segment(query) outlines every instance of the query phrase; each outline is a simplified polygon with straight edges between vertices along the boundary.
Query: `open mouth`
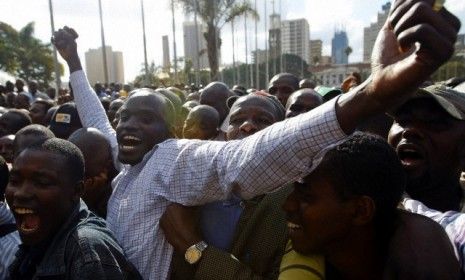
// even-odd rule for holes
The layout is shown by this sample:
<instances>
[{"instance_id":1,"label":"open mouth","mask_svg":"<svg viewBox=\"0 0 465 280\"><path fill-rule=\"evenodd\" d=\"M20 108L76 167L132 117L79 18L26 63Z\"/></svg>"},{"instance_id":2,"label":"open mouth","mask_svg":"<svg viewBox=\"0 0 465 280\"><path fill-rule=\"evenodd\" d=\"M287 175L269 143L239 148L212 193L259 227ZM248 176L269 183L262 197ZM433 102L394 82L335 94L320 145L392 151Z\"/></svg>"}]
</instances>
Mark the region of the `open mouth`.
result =
<instances>
[{"instance_id":1,"label":"open mouth","mask_svg":"<svg viewBox=\"0 0 465 280\"><path fill-rule=\"evenodd\" d=\"M142 140L139 138L135 136L129 135L125 135L127 136L122 137L119 142L119 150L123 152L130 152L136 149L139 144L141 144Z\"/></svg>"},{"instance_id":2,"label":"open mouth","mask_svg":"<svg viewBox=\"0 0 465 280\"><path fill-rule=\"evenodd\" d=\"M298 231L302 230L302 227L299 225L288 221L287 224L288 232L291 237Z\"/></svg>"},{"instance_id":3,"label":"open mouth","mask_svg":"<svg viewBox=\"0 0 465 280\"><path fill-rule=\"evenodd\" d=\"M19 207L14 209L15 217L16 217L17 225L19 225L19 231L24 234L28 234L36 232L39 229L40 225L40 219L36 212L33 210L29 208L23 208Z\"/></svg>"},{"instance_id":4,"label":"open mouth","mask_svg":"<svg viewBox=\"0 0 465 280\"><path fill-rule=\"evenodd\" d=\"M401 146L398 150L398 156L400 160L404 166L411 166L416 165L423 161L424 157L422 153L417 149L413 147L405 147Z\"/></svg>"}]
</instances>

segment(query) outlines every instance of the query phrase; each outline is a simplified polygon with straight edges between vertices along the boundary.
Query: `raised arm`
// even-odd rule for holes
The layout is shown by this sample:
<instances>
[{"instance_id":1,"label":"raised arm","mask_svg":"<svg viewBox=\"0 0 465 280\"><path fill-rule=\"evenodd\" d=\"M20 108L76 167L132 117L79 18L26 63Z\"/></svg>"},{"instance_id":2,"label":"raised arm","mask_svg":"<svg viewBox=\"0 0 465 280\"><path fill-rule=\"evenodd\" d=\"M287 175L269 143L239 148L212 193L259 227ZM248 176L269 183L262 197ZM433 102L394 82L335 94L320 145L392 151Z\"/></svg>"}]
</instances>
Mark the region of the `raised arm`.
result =
<instances>
[{"instance_id":1,"label":"raised arm","mask_svg":"<svg viewBox=\"0 0 465 280\"><path fill-rule=\"evenodd\" d=\"M81 121L84 127L93 127L98 129L105 134L111 145L113 152L113 157L116 158L117 145L116 134L109 121L99 99L91 86L90 86L86 76L82 69L81 62L77 52L77 45L75 40L78 36L76 32L73 29L65 27L55 32L52 38L52 42L56 47L62 57L67 63L69 68L71 85L73 89L76 106L78 110Z\"/></svg>"}]
</instances>

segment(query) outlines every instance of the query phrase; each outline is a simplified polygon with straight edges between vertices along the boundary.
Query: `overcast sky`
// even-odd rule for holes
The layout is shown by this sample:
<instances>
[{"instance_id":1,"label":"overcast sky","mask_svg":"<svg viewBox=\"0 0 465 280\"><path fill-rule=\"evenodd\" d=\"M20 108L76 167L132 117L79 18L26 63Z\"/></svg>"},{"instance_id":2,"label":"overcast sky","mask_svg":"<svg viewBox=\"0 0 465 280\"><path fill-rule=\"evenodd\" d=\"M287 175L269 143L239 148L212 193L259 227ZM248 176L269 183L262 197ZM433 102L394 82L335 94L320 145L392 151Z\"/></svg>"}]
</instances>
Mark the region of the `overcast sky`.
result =
<instances>
[{"instance_id":1,"label":"overcast sky","mask_svg":"<svg viewBox=\"0 0 465 280\"><path fill-rule=\"evenodd\" d=\"M282 0L282 19L306 18L310 25L311 39L322 39L324 44L323 55L330 55L331 41L335 28L344 26L348 34L349 44L354 51L350 58L350 62L356 62L362 60L363 50L363 28L376 20L377 13L381 11L381 7L387 0L286 0ZM125 69L125 79L129 82L139 73L143 63L143 45L140 0L101 0L102 2L106 44L110 46L115 50L123 52ZM101 47L98 0L53 0L55 28L67 25L74 28L79 34L78 45L81 58L84 63L84 54L88 49ZM35 22L36 31L35 36L44 41L48 41L51 35L50 18L48 0L0 0L0 9L2 13L0 20L9 24L18 29L24 26L31 21ZM153 61L159 66L162 62L162 35L169 35L171 60L173 57L173 41L170 0L144 0L146 23L148 61ZM231 25L226 25L222 31L222 59L224 63L231 63L232 59ZM184 49L183 45L182 22L187 18L183 13L182 9L178 8L175 13L176 23L176 39L178 56L183 56ZM236 31L237 60L245 61L245 50L243 21L236 23ZM465 26L465 0L447 0L446 6L460 18ZM259 48L264 48L265 44L264 13L265 0L257 0L261 20L259 24ZM254 24L249 19L249 50L254 47ZM268 0L268 14L272 13L272 1ZM279 12L279 0L276 0L276 11ZM465 30L463 26L461 32Z\"/></svg>"}]
</instances>

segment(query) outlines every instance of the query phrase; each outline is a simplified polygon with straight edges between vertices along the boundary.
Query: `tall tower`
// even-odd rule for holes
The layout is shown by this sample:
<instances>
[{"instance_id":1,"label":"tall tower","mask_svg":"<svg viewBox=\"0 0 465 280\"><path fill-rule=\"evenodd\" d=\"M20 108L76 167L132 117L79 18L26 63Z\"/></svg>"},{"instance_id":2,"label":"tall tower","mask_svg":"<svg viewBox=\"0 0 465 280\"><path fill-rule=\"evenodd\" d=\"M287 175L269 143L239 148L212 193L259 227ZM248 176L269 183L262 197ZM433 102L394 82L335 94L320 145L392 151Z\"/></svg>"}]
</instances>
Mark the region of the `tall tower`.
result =
<instances>
[{"instance_id":1,"label":"tall tower","mask_svg":"<svg viewBox=\"0 0 465 280\"><path fill-rule=\"evenodd\" d=\"M282 21L281 40L283 54L292 54L296 55L300 57L308 63L312 62L311 61L310 56L310 27L306 19L298 19L294 20L288 20Z\"/></svg>"},{"instance_id":2,"label":"tall tower","mask_svg":"<svg viewBox=\"0 0 465 280\"><path fill-rule=\"evenodd\" d=\"M332 40L332 63L335 64L347 64L348 62L348 57L346 53L346 50L348 46L348 39L347 34L345 31L341 30L336 30L336 31Z\"/></svg>"},{"instance_id":3,"label":"tall tower","mask_svg":"<svg viewBox=\"0 0 465 280\"><path fill-rule=\"evenodd\" d=\"M165 71L169 70L170 66L170 59L169 44L169 40L167 35L163 35L165 36L162 36L163 56L163 67L165 70Z\"/></svg>"},{"instance_id":4,"label":"tall tower","mask_svg":"<svg viewBox=\"0 0 465 280\"><path fill-rule=\"evenodd\" d=\"M364 28L364 36L363 43L364 41L363 52L363 62L370 62L372 50L378 34L387 19L391 5L392 3L388 2L382 6L382 12L378 14L376 23L371 23L370 26Z\"/></svg>"}]
</instances>

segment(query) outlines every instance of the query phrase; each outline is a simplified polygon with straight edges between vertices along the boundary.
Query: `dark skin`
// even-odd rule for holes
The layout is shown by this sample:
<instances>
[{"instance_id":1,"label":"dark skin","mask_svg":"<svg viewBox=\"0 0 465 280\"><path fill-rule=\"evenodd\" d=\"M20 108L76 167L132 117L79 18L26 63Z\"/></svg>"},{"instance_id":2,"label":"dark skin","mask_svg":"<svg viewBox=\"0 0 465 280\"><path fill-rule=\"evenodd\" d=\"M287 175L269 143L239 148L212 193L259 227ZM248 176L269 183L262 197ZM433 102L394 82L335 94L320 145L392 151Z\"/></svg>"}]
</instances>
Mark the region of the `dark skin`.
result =
<instances>
[{"instance_id":1,"label":"dark skin","mask_svg":"<svg viewBox=\"0 0 465 280\"><path fill-rule=\"evenodd\" d=\"M279 74L273 77L270 82L268 90L269 93L276 96L283 106L286 106L287 100L291 94L299 88L297 77L291 74L283 73L284 74Z\"/></svg>"},{"instance_id":2,"label":"dark skin","mask_svg":"<svg viewBox=\"0 0 465 280\"><path fill-rule=\"evenodd\" d=\"M461 197L461 189L459 183L459 179L461 172L465 166L465 146L463 140L465 136L465 121L458 120L452 117L431 98L422 98L409 101L397 110L394 117L394 122L389 133L388 141L392 147L396 149L397 153L408 176L407 193L413 198L421 201L431 208L442 211L454 210L459 212Z\"/></svg>"},{"instance_id":3,"label":"dark skin","mask_svg":"<svg viewBox=\"0 0 465 280\"><path fill-rule=\"evenodd\" d=\"M349 135L362 121L395 105L400 103L421 84L445 62L451 57L457 33L460 29L460 21L444 8L438 14L432 10L432 0L415 0L410 2L404 1L398 1L394 3L390 17L380 33L373 49L372 74L372 80L362 85L366 87L352 91L338 99L336 105L336 113L341 129ZM53 41L62 56L68 64L71 73L83 69L78 56L76 43L77 33L71 29L66 27L54 33ZM399 45L403 49L408 49L415 43L419 43L419 49L407 53L400 50ZM193 245L199 239L188 237L189 241L184 244ZM191 231L180 225L179 231L186 232L188 236ZM185 246L176 246L176 250L185 249ZM165 232L165 236L170 236L172 232Z\"/></svg>"},{"instance_id":4,"label":"dark skin","mask_svg":"<svg viewBox=\"0 0 465 280\"><path fill-rule=\"evenodd\" d=\"M114 119L116 113L119 109L124 103L124 101L120 99L116 99L110 103L109 109L107 113L109 121L112 122Z\"/></svg>"},{"instance_id":5,"label":"dark skin","mask_svg":"<svg viewBox=\"0 0 465 280\"><path fill-rule=\"evenodd\" d=\"M249 95L240 98L236 101L231 109L230 116L230 122L226 136L228 140L235 140L244 138L257 132L271 125L280 119L273 106L267 98L262 96ZM161 228L164 230L166 238L179 254L183 254L190 246L203 239L197 228L196 215L196 208L186 207L176 203L172 203L166 210L160 221Z\"/></svg>"},{"instance_id":6,"label":"dark skin","mask_svg":"<svg viewBox=\"0 0 465 280\"><path fill-rule=\"evenodd\" d=\"M20 121L20 116L14 113L8 113L8 112L0 116L0 137L11 134L15 134L17 131L15 122L16 123Z\"/></svg>"},{"instance_id":7,"label":"dark skin","mask_svg":"<svg viewBox=\"0 0 465 280\"><path fill-rule=\"evenodd\" d=\"M22 94L18 94L15 99L14 104L15 108L18 109L24 109L29 110L30 106L29 102L29 98L26 95Z\"/></svg>"},{"instance_id":8,"label":"dark skin","mask_svg":"<svg viewBox=\"0 0 465 280\"><path fill-rule=\"evenodd\" d=\"M14 214L21 239L24 244L29 245L35 245L52 238L67 219L74 207L79 203L79 199L82 189L82 182L73 182L69 176L63 176L63 159L61 155L47 151L27 150L20 154L16 159L10 174L10 180L5 192L5 196ZM22 214L21 209L27 209L32 214Z\"/></svg>"},{"instance_id":9,"label":"dark skin","mask_svg":"<svg viewBox=\"0 0 465 280\"><path fill-rule=\"evenodd\" d=\"M46 107L45 104L34 102L31 106L30 111L29 109L29 114L31 118L33 124L38 124L45 125L45 117L47 113Z\"/></svg>"},{"instance_id":10,"label":"dark skin","mask_svg":"<svg viewBox=\"0 0 465 280\"><path fill-rule=\"evenodd\" d=\"M323 98L315 91L311 89L302 89L293 93L289 98L286 105L286 118L294 117L301 114L309 111L323 104Z\"/></svg>"},{"instance_id":11,"label":"dark skin","mask_svg":"<svg viewBox=\"0 0 465 280\"><path fill-rule=\"evenodd\" d=\"M189 113L184 123L183 130L183 137L187 139L194 139L207 140L212 139L216 137L218 133L219 119L219 115L215 109L209 106L205 105L200 105L193 108Z\"/></svg>"},{"instance_id":12,"label":"dark skin","mask_svg":"<svg viewBox=\"0 0 465 280\"><path fill-rule=\"evenodd\" d=\"M226 117L229 111L228 107L226 102L231 94L229 90L225 84L218 82L212 82L204 88L200 96L199 103L203 105L208 105L214 108L218 111L220 118L220 123L222 123Z\"/></svg>"},{"instance_id":13,"label":"dark skin","mask_svg":"<svg viewBox=\"0 0 465 280\"><path fill-rule=\"evenodd\" d=\"M15 137L15 135L7 135L0 138L0 156L2 156L8 163L12 163L13 159L13 144Z\"/></svg>"}]
</instances>

